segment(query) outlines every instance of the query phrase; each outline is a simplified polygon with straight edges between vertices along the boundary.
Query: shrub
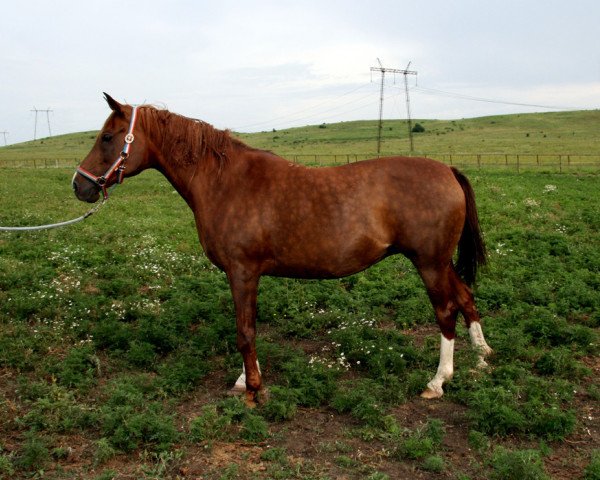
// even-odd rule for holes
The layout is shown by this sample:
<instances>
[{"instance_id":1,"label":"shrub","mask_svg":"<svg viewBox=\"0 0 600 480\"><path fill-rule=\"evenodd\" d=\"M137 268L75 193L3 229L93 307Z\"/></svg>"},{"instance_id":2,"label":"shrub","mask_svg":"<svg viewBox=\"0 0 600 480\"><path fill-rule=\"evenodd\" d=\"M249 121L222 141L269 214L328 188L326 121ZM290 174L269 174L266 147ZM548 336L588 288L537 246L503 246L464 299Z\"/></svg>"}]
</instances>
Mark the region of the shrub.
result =
<instances>
[{"instance_id":1,"label":"shrub","mask_svg":"<svg viewBox=\"0 0 600 480\"><path fill-rule=\"evenodd\" d=\"M47 430L53 432L68 432L78 428L86 428L97 424L98 416L96 411L92 409L84 407L76 403L72 393L59 385L53 384L48 389L43 396L40 396L32 405L31 409L20 419L23 423L37 430Z\"/></svg>"},{"instance_id":2,"label":"shrub","mask_svg":"<svg viewBox=\"0 0 600 480\"><path fill-rule=\"evenodd\" d=\"M19 467L28 470L41 470L50 457L49 452L46 446L46 442L41 438L32 432L26 433L26 439L22 449L21 453L16 462Z\"/></svg>"},{"instance_id":3,"label":"shrub","mask_svg":"<svg viewBox=\"0 0 600 480\"><path fill-rule=\"evenodd\" d=\"M468 403L471 408L469 415L476 429L489 435L506 435L510 433L518 433L524 430L527 422L525 416L519 411L519 407L514 396L503 387L497 385L496 387L484 388L478 390L472 393Z\"/></svg>"},{"instance_id":4,"label":"shrub","mask_svg":"<svg viewBox=\"0 0 600 480\"><path fill-rule=\"evenodd\" d=\"M289 360L282 365L283 380L288 387L297 391L298 397L298 405L313 407L320 406L331 397L336 388L335 378L338 374L333 369L329 369L322 365L318 364L310 365L307 359L302 356L298 356Z\"/></svg>"},{"instance_id":5,"label":"shrub","mask_svg":"<svg viewBox=\"0 0 600 480\"><path fill-rule=\"evenodd\" d=\"M148 368L152 366L157 357L154 346L147 342L134 340L129 343L129 349L127 353L127 360L133 365L142 368Z\"/></svg>"},{"instance_id":6,"label":"shrub","mask_svg":"<svg viewBox=\"0 0 600 480\"><path fill-rule=\"evenodd\" d=\"M385 416L385 411L382 404L383 398L383 387L372 380L367 379L348 383L346 388L338 390L331 400L332 407L341 413L349 412L355 417L373 427L382 427Z\"/></svg>"},{"instance_id":7,"label":"shrub","mask_svg":"<svg viewBox=\"0 0 600 480\"><path fill-rule=\"evenodd\" d=\"M8 479L12 478L15 471L12 460L11 456L0 453L0 480Z\"/></svg>"},{"instance_id":8,"label":"shrub","mask_svg":"<svg viewBox=\"0 0 600 480\"><path fill-rule=\"evenodd\" d=\"M475 450L481 454L487 451L490 447L490 442L487 436L480 432L475 430L470 430L468 434L468 441L470 446Z\"/></svg>"},{"instance_id":9,"label":"shrub","mask_svg":"<svg viewBox=\"0 0 600 480\"><path fill-rule=\"evenodd\" d=\"M259 442L269 438L268 424L265 419L261 416L248 409L243 401L240 397L230 397L216 404L205 405L202 409L201 415L193 419L190 426L190 439L193 441L205 441L216 440L226 438L234 432L234 424L238 428L240 438L250 442Z\"/></svg>"},{"instance_id":10,"label":"shrub","mask_svg":"<svg viewBox=\"0 0 600 480\"><path fill-rule=\"evenodd\" d=\"M137 412L126 406L117 409L105 410L103 432L115 447L125 452L130 452L141 446L153 451L166 451L178 439L179 435L174 425L173 417L164 413L158 404L150 404L147 409Z\"/></svg>"},{"instance_id":11,"label":"shrub","mask_svg":"<svg viewBox=\"0 0 600 480\"><path fill-rule=\"evenodd\" d=\"M228 416L219 415L216 404L210 404L202 407L200 415L192 420L190 427L190 439L197 442L221 439L225 437L227 433L226 427L231 424L231 420Z\"/></svg>"},{"instance_id":12,"label":"shrub","mask_svg":"<svg viewBox=\"0 0 600 480\"><path fill-rule=\"evenodd\" d=\"M432 440L435 446L441 446L445 433L445 429L444 424L442 420L433 418L428 420L424 430L425 435Z\"/></svg>"},{"instance_id":13,"label":"shrub","mask_svg":"<svg viewBox=\"0 0 600 480\"><path fill-rule=\"evenodd\" d=\"M106 470L99 475L94 478L94 480L115 480L117 477L117 472L111 469L107 470Z\"/></svg>"},{"instance_id":14,"label":"shrub","mask_svg":"<svg viewBox=\"0 0 600 480\"><path fill-rule=\"evenodd\" d=\"M433 472L438 473L442 472L445 466L443 458L436 455L432 455L425 458L421 466L422 469Z\"/></svg>"},{"instance_id":15,"label":"shrub","mask_svg":"<svg viewBox=\"0 0 600 480\"><path fill-rule=\"evenodd\" d=\"M576 415L573 409L564 411L557 407L542 407L540 404L539 408L531 408L531 431L539 436L548 440L562 440L574 430L576 422Z\"/></svg>"},{"instance_id":16,"label":"shrub","mask_svg":"<svg viewBox=\"0 0 600 480\"><path fill-rule=\"evenodd\" d=\"M266 440L269 436L268 425L264 418L258 415L248 412L242 422L242 428L239 436L245 440L251 442L260 442Z\"/></svg>"},{"instance_id":17,"label":"shrub","mask_svg":"<svg viewBox=\"0 0 600 480\"><path fill-rule=\"evenodd\" d=\"M573 358L573 354L566 348L557 347L542 354L535 364L536 369L543 375L557 375L566 378L572 378L570 379L581 377L585 369L581 367L577 361Z\"/></svg>"},{"instance_id":18,"label":"shrub","mask_svg":"<svg viewBox=\"0 0 600 480\"><path fill-rule=\"evenodd\" d=\"M350 469L351 468L357 467L358 463L358 461L346 455L341 455L334 458L335 463L341 467Z\"/></svg>"},{"instance_id":19,"label":"shrub","mask_svg":"<svg viewBox=\"0 0 600 480\"><path fill-rule=\"evenodd\" d=\"M207 374L210 369L206 361L195 352L191 351L184 351L179 353L174 357L160 366L158 370L160 376L157 383L169 393L180 393L188 390L194 387Z\"/></svg>"},{"instance_id":20,"label":"shrub","mask_svg":"<svg viewBox=\"0 0 600 480\"><path fill-rule=\"evenodd\" d=\"M277 421L290 420L297 412L298 394L297 390L276 386L269 387L269 401L261 408L261 412L268 420Z\"/></svg>"},{"instance_id":21,"label":"shrub","mask_svg":"<svg viewBox=\"0 0 600 480\"><path fill-rule=\"evenodd\" d=\"M97 323L92 331L95 347L103 349L107 349L113 351L125 351L128 347L133 334L131 326L115 320L110 320L109 319Z\"/></svg>"},{"instance_id":22,"label":"shrub","mask_svg":"<svg viewBox=\"0 0 600 480\"><path fill-rule=\"evenodd\" d=\"M443 422L438 419L430 419L427 424L413 432L400 443L397 453L401 458L416 459L421 459L433 455L438 448L440 448L443 440L444 432Z\"/></svg>"},{"instance_id":23,"label":"shrub","mask_svg":"<svg viewBox=\"0 0 600 480\"><path fill-rule=\"evenodd\" d=\"M179 435L174 425L173 416L165 414L161 403L150 400L153 393L152 387L147 384L148 379L144 377L127 377L113 383L108 389L110 395L101 410L101 423L103 434L110 442L112 446L125 452L129 452L141 446L153 451L163 451L167 449L178 439Z\"/></svg>"},{"instance_id":24,"label":"shrub","mask_svg":"<svg viewBox=\"0 0 600 480\"><path fill-rule=\"evenodd\" d=\"M109 441L105 438L100 438L96 443L96 448L94 452L93 459L93 463L95 467L99 466L103 464L112 458L116 455L116 450L112 446Z\"/></svg>"},{"instance_id":25,"label":"shrub","mask_svg":"<svg viewBox=\"0 0 600 480\"><path fill-rule=\"evenodd\" d=\"M95 354L91 346L85 346L71 349L63 361L58 372L59 383L68 387L73 387L83 389L90 387L95 381L94 376L99 368L99 359Z\"/></svg>"},{"instance_id":26,"label":"shrub","mask_svg":"<svg viewBox=\"0 0 600 480\"><path fill-rule=\"evenodd\" d=\"M387 474L379 472L375 472L366 477L366 480L390 480L390 478Z\"/></svg>"},{"instance_id":27,"label":"shrub","mask_svg":"<svg viewBox=\"0 0 600 480\"><path fill-rule=\"evenodd\" d=\"M584 480L600 480L600 450L594 450L591 455L590 463L586 467L584 471Z\"/></svg>"},{"instance_id":28,"label":"shrub","mask_svg":"<svg viewBox=\"0 0 600 480\"><path fill-rule=\"evenodd\" d=\"M490 478L493 480L550 480L544 471L543 465L540 452L535 450L508 450L502 447L497 447L492 455L491 464L493 470Z\"/></svg>"},{"instance_id":29,"label":"shrub","mask_svg":"<svg viewBox=\"0 0 600 480\"><path fill-rule=\"evenodd\" d=\"M287 463L287 456L285 448L274 447L276 448L270 448L262 452L260 456L260 459L265 461L276 462L280 464L284 464Z\"/></svg>"},{"instance_id":30,"label":"shrub","mask_svg":"<svg viewBox=\"0 0 600 480\"><path fill-rule=\"evenodd\" d=\"M425 132L425 128L419 123L416 123L412 128L412 132L415 133L420 133Z\"/></svg>"},{"instance_id":31,"label":"shrub","mask_svg":"<svg viewBox=\"0 0 600 480\"><path fill-rule=\"evenodd\" d=\"M218 407L222 415L228 419L230 423L238 423L242 421L246 415L248 409L245 404L241 397L230 397L218 403Z\"/></svg>"},{"instance_id":32,"label":"shrub","mask_svg":"<svg viewBox=\"0 0 600 480\"><path fill-rule=\"evenodd\" d=\"M428 438L417 432L404 440L401 445L398 452L401 457L409 459L421 459L433 453L435 449L435 446L432 439Z\"/></svg>"}]
</instances>

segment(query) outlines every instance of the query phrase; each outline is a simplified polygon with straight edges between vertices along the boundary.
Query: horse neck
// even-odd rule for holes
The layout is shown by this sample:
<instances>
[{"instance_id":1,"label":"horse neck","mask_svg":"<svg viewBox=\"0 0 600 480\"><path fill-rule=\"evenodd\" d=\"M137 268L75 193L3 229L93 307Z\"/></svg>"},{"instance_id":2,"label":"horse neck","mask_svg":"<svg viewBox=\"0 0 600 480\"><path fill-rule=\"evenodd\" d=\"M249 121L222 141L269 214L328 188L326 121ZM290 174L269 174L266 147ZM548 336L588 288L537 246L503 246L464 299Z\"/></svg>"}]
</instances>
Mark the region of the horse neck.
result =
<instances>
[{"instance_id":1,"label":"horse neck","mask_svg":"<svg viewBox=\"0 0 600 480\"><path fill-rule=\"evenodd\" d=\"M187 142L176 142L177 148L173 148L173 142L181 132L174 131L168 120L163 127L164 131L154 128L149 132L153 151L152 155L156 167L169 181L189 205L196 211L196 207L202 202L205 197L210 196L213 189L220 179L222 166L217 155L223 153L229 157L228 152L216 152L205 144L204 139L200 142L191 141ZM170 114L177 122L179 127L193 128L197 121ZM208 130L213 128L209 126L204 127Z\"/></svg>"}]
</instances>

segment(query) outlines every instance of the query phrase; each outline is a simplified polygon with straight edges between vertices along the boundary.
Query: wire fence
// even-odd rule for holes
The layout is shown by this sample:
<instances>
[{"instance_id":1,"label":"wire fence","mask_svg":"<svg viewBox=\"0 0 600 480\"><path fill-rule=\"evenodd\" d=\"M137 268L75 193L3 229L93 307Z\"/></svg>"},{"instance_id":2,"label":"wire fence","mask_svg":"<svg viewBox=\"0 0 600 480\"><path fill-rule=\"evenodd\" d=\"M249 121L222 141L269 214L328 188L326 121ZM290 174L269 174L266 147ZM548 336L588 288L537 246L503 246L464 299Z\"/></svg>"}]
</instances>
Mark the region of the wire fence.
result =
<instances>
[{"instance_id":1,"label":"wire fence","mask_svg":"<svg viewBox=\"0 0 600 480\"><path fill-rule=\"evenodd\" d=\"M81 158L37 158L33 159L0 159L0 168L76 168L82 160Z\"/></svg>"},{"instance_id":2,"label":"wire fence","mask_svg":"<svg viewBox=\"0 0 600 480\"><path fill-rule=\"evenodd\" d=\"M417 155L435 159L447 164L463 168L506 170L512 170L517 172L534 170L541 171L566 172L600 172L600 154L586 154L564 153L551 154L517 153L440 153L430 152ZM377 157L377 155L367 153L363 154L352 153L340 154L304 154L289 154L284 157L298 164L325 166L346 164ZM76 168L82 159L76 158L38 158L34 159L0 159L0 168Z\"/></svg>"},{"instance_id":3,"label":"wire fence","mask_svg":"<svg viewBox=\"0 0 600 480\"><path fill-rule=\"evenodd\" d=\"M528 170L561 171L600 171L600 154L575 154L571 153L563 154L503 153L435 153L421 153L417 155L435 159L447 164L464 168L514 170L518 172ZM298 154L287 157L297 163L313 165L336 165L355 162L375 157L378 155L366 154Z\"/></svg>"}]
</instances>

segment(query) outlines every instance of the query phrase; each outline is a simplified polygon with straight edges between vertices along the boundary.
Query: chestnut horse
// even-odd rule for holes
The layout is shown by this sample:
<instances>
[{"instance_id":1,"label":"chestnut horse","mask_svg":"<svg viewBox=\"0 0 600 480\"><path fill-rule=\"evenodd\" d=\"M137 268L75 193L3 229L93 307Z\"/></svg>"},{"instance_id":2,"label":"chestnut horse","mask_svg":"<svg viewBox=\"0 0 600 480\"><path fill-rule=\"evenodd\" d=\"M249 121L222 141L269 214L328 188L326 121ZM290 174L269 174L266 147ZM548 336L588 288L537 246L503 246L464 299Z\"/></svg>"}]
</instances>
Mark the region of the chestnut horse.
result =
<instances>
[{"instance_id":1,"label":"chestnut horse","mask_svg":"<svg viewBox=\"0 0 600 480\"><path fill-rule=\"evenodd\" d=\"M160 170L194 212L199 239L208 258L227 275L235 306L237 329L237 346L243 358L243 372L235 386L245 392L247 404L252 405L259 399L262 383L255 347L257 292L260 277L264 275L310 279L338 278L359 272L392 254L402 253L412 261L425 284L441 333L440 360L438 370L421 395L428 399L443 395L442 384L452 377L456 319L459 312L463 314L473 346L478 350L481 366L491 350L485 341L470 285L474 280L478 264L485 263L485 249L480 232L473 191L466 177L457 170L431 159L397 157L379 158L336 167L310 168L291 163L270 152L249 147L229 134L203 122L145 105L134 107L121 104L104 94L112 111L99 134L94 145L73 178L73 187L78 200L95 203L103 191L106 199L108 187L148 168ZM453 264L453 254L458 246L458 260Z\"/></svg>"}]
</instances>

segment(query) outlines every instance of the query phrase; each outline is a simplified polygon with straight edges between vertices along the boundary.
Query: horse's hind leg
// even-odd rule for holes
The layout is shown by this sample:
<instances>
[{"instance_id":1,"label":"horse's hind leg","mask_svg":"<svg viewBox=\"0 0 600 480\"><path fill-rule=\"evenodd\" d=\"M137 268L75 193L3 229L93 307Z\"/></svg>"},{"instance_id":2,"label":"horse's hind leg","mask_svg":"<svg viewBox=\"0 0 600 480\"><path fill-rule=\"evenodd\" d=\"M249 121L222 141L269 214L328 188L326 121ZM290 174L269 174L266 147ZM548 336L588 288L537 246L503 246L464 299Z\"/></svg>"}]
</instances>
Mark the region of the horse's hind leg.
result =
<instances>
[{"instance_id":1,"label":"horse's hind leg","mask_svg":"<svg viewBox=\"0 0 600 480\"><path fill-rule=\"evenodd\" d=\"M491 354L492 350L485 340L481 326L480 317L475 305L473 294L470 288L460 279L456 273L452 270L453 281L455 290L455 297L459 307L460 312L463 314L473 347L477 350L479 357L479 367L484 367L488 365L485 361L485 357Z\"/></svg>"},{"instance_id":2,"label":"horse's hind leg","mask_svg":"<svg viewBox=\"0 0 600 480\"><path fill-rule=\"evenodd\" d=\"M441 331L440 359L438 369L435 376L428 384L421 396L425 398L437 398L443 395L443 383L451 379L453 372L453 358L456 320L459 311L463 314L470 336L472 344L479 354L479 366L483 367L487 365L484 358L493 352L486 342L481 327L480 318L476 308L472 291L460 278L456 273L450 261L445 268L425 267L418 267L419 272L425 284L436 315L436 319Z\"/></svg>"},{"instance_id":3,"label":"horse's hind leg","mask_svg":"<svg viewBox=\"0 0 600 480\"><path fill-rule=\"evenodd\" d=\"M424 398L437 398L443 395L443 383L451 379L453 374L453 363L455 332L456 322L459 306L455 299L453 284L451 277L452 266L448 264L445 268L417 268L426 286L429 297L434 308L436 319L441 331L440 359L437 371L433 379L427 384L427 388L420 394Z\"/></svg>"}]
</instances>

